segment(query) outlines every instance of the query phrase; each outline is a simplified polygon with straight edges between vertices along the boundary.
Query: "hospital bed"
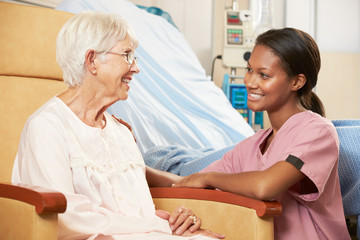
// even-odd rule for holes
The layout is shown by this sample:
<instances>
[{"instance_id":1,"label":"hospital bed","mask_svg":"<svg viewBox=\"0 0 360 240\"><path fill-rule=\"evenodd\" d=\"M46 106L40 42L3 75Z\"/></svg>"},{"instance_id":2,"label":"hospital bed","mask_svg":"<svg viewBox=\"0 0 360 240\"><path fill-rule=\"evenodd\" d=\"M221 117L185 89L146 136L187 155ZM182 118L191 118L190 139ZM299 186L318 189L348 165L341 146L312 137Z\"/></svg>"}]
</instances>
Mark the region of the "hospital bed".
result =
<instances>
[{"instance_id":1,"label":"hospital bed","mask_svg":"<svg viewBox=\"0 0 360 240\"><path fill-rule=\"evenodd\" d=\"M55 94L65 91L66 87L62 80L62 73L55 60L55 38L60 28L73 14L57 10L0 2L0 90L0 110L1 114L0 135L0 214L2 218L0 225L1 239L57 239L57 216L66 210L66 200L64 195L51 189L46 189L35 186L15 185L10 184L12 168L21 131L28 116ZM196 58L187 44L178 49L176 47L179 42L186 42L176 28L169 30L178 39L175 41L161 32L157 32L147 25L146 15L154 24L167 25L168 21L149 13L126 1L116 0L116 6L107 6L108 10L120 6L127 11L123 14L130 19L144 19L142 29L136 28L140 39L140 46L137 52L140 59L140 67L144 69L133 82L129 102L115 107L109 111L132 124L141 148L144 153L156 146L170 144L197 149L212 148L214 154L252 134L252 130L236 111L232 109L220 90L208 79ZM273 217L281 214L280 203L260 201L221 191L201 189L152 188L151 192L156 208L172 211L175 206L182 205L192 208L203 221L203 227L226 234L227 239L273 239ZM151 43L146 39L159 34L170 43L171 49L160 48L163 42ZM113 2L98 0L96 8L105 7L105 3ZM84 2L70 1L80 7ZM173 64L163 68L169 61ZM165 57L168 50L171 56Z\"/></svg>"}]
</instances>

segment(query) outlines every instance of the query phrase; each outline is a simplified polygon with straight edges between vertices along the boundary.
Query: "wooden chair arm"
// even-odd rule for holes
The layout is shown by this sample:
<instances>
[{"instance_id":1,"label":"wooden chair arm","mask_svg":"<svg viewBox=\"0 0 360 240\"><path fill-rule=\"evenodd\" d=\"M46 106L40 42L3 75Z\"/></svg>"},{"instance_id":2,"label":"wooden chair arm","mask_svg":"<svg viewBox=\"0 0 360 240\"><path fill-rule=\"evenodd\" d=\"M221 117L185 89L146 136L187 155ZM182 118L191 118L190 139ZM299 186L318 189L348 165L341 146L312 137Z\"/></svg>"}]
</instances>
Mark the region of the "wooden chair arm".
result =
<instances>
[{"instance_id":1,"label":"wooden chair arm","mask_svg":"<svg viewBox=\"0 0 360 240\"><path fill-rule=\"evenodd\" d=\"M56 191L40 187L21 184L4 183L0 183L0 197L12 199L24 202L35 206L37 214L43 214L64 213L66 209L67 204L65 196L61 193Z\"/></svg>"},{"instance_id":2,"label":"wooden chair arm","mask_svg":"<svg viewBox=\"0 0 360 240\"><path fill-rule=\"evenodd\" d=\"M228 192L221 191L208 189L181 188L163 187L151 187L150 190L153 198L176 198L189 199L204 200L220 202L237 205L245 207L254 209L258 217L269 217L280 216L282 212L282 207L280 203L276 201L263 201L250 198Z\"/></svg>"}]
</instances>

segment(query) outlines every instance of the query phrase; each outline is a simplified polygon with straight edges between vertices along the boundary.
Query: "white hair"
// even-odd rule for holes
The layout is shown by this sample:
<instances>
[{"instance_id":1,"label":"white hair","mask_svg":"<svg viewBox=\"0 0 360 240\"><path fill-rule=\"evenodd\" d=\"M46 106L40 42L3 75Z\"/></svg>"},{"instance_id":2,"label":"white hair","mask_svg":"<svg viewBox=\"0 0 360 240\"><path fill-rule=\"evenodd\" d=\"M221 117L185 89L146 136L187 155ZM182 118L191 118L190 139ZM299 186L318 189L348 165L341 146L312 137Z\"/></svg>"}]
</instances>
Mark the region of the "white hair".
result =
<instances>
[{"instance_id":1,"label":"white hair","mask_svg":"<svg viewBox=\"0 0 360 240\"><path fill-rule=\"evenodd\" d=\"M74 16L64 24L57 37L56 48L56 59L63 71L63 78L65 83L70 87L81 86L86 71L85 66L85 55L87 50L91 49L97 52L104 53L116 45L119 41L123 41L127 36L135 49L138 44L138 40L134 31L130 25L125 20L119 16L111 13L93 12L87 11Z\"/></svg>"}]
</instances>

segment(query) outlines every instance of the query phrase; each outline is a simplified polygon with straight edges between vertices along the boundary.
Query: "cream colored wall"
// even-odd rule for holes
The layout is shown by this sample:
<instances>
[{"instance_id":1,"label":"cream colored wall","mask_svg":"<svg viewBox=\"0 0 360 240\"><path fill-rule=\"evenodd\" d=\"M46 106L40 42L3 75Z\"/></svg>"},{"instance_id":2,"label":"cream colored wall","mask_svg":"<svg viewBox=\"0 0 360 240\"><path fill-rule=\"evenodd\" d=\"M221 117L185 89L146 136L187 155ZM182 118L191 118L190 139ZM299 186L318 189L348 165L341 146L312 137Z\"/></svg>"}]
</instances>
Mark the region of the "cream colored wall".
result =
<instances>
[{"instance_id":1,"label":"cream colored wall","mask_svg":"<svg viewBox=\"0 0 360 240\"><path fill-rule=\"evenodd\" d=\"M360 54L350 53L337 53L321 52L322 64L319 76L317 91L318 95L322 100L325 107L327 118L332 119L339 119L360 118L360 112L359 107L360 99L359 95L360 89Z\"/></svg>"},{"instance_id":2,"label":"cream colored wall","mask_svg":"<svg viewBox=\"0 0 360 240\"><path fill-rule=\"evenodd\" d=\"M324 104L327 118L334 119L360 118L360 53L356 51L352 53L336 50L337 51L322 50L323 41L319 43L321 51L322 64L316 91ZM223 11L222 4L228 0L216 0L214 10L214 19L217 19L214 23L214 56L221 53L222 45ZM274 0L274 27L279 28L284 27L285 21L284 10L285 0ZM217 85L221 86L224 73L228 73L230 70L221 68L221 60L216 65L215 71L216 71L214 79ZM247 6L246 1L241 1L240 9L246 9ZM264 124L266 128L270 125L265 115ZM320 35L324 32L321 25L317 26ZM325 12L320 9L320 13ZM328 41L325 38L325 43ZM328 28L330 26L324 26Z\"/></svg>"},{"instance_id":3,"label":"cream colored wall","mask_svg":"<svg viewBox=\"0 0 360 240\"><path fill-rule=\"evenodd\" d=\"M170 13L176 24L182 32L202 64L208 75L210 75L212 61L215 56L222 54L224 14L225 5L231 6L232 0L170 0L129 0L137 4L148 6L156 6ZM331 52L326 49L321 51L322 63L317 89L317 93L324 103L328 118L333 119L356 118L360 118L360 99L359 95L360 87L360 52L352 53ZM279 28L284 26L284 8L286 0L274 0L274 27ZM214 76L214 81L217 86L221 87L224 74L231 71L223 67L221 60L215 61ZM239 0L239 9L249 9L248 0ZM332 0L333 5L336 3L341 5L341 2L337 3L336 0ZM61 0L50 0L53 2L58 2ZM238 71L239 76L244 73ZM265 126L269 125L265 119ZM316 27L321 30L321 25ZM28 0L29 2L40 0ZM324 41L320 41L319 46ZM324 4L328 3L323 1Z\"/></svg>"},{"instance_id":4,"label":"cream colored wall","mask_svg":"<svg viewBox=\"0 0 360 240\"><path fill-rule=\"evenodd\" d=\"M333 119L360 118L360 101L359 96L360 86L360 2L357 0L346 0L342 1L336 0L317 0L316 29L316 37L321 53L322 61L322 65L319 76L317 91L325 106L327 117Z\"/></svg>"},{"instance_id":5,"label":"cream colored wall","mask_svg":"<svg viewBox=\"0 0 360 240\"><path fill-rule=\"evenodd\" d=\"M211 35L212 31L212 1L206 0L195 0L197 1L189 0L129 0L133 3L144 6L151 6L158 7L170 14L175 24L182 33L197 56L200 62L208 75L210 75L211 69L211 59L212 39Z\"/></svg>"},{"instance_id":6,"label":"cream colored wall","mask_svg":"<svg viewBox=\"0 0 360 240\"><path fill-rule=\"evenodd\" d=\"M319 76L318 86L316 90L319 96L323 100L328 119L360 118L360 99L359 95L360 87L360 54L352 53L341 53L321 52L322 60L322 67ZM207 22L203 20L201 23L205 29L212 24L212 30L206 30L202 35L212 39L209 46L209 42L202 40L191 38L191 34L194 34L194 29L189 23L194 22L193 15L186 14L184 9L189 8L187 1L179 0L184 2L180 5L175 4L170 4L168 0L131 0L135 3L145 5L147 4L160 7L164 10L169 11L194 50L209 75L211 71L211 62L214 57L222 54L224 14L225 5L231 6L232 0L214 0L212 3L212 20ZM283 27L284 21L284 0L278 0L274 2L274 10L276 13L274 19L274 25L278 28ZM217 86L221 87L224 73L231 73L229 69L223 67L221 60L215 60L214 81ZM239 9L249 9L248 0L239 0ZM208 6L200 12L205 15L199 18L208 19L205 12L210 10ZM189 18L186 25L181 18ZM202 48L197 50L199 43L203 42ZM265 118L265 126L269 126L267 119ZM207 52L209 53L201 56L200 52ZM238 71L239 75L243 74L239 69ZM193 4L198 1L191 1ZM202 2L204 7L206 2ZM201 8L197 4L196 8ZM192 4L193 10L195 6Z\"/></svg>"}]
</instances>

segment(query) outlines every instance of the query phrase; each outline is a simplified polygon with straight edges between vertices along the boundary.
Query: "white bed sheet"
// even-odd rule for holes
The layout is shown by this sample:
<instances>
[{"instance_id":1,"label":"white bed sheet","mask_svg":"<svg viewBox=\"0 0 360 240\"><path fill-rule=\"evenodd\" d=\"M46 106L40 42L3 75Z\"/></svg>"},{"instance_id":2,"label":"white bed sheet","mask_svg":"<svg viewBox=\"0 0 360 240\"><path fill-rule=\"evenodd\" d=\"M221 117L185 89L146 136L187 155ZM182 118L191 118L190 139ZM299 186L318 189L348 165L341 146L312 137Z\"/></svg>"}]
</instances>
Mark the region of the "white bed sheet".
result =
<instances>
[{"instance_id":1,"label":"white bed sheet","mask_svg":"<svg viewBox=\"0 0 360 240\"><path fill-rule=\"evenodd\" d=\"M136 51L139 61L140 73L135 76L132 82L128 100L117 102L108 109L109 113L125 120L131 125L138 141L138 145L142 153L155 146L175 145L197 149L208 147L220 149L234 144L253 134L253 130L237 111L233 108L220 88L215 85L206 74L202 66L181 32L161 17L149 13L126 0L64 0L56 9L74 13L78 13L85 10L91 10L111 12L116 12L124 18L131 24L139 38L139 46Z\"/></svg>"}]
</instances>

